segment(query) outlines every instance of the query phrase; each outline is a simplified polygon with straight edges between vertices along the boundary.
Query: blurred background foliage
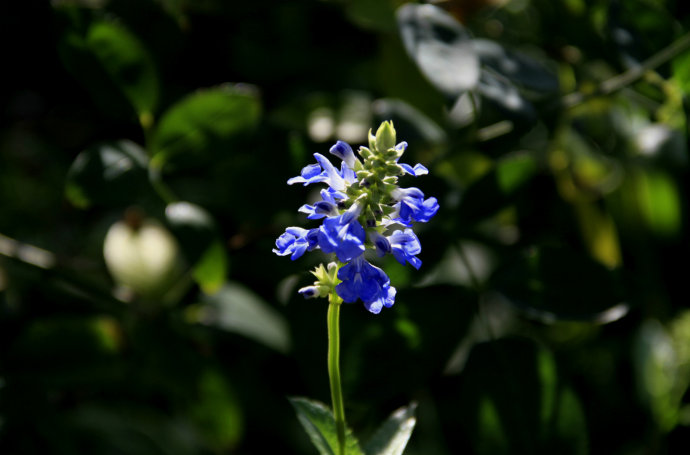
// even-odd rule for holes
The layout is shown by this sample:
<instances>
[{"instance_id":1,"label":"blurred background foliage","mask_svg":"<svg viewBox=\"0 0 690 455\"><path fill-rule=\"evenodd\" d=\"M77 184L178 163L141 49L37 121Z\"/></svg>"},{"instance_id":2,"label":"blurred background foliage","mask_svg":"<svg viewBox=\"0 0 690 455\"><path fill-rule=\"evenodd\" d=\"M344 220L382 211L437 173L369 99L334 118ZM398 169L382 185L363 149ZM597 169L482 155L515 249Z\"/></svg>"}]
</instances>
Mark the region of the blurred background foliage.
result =
<instances>
[{"instance_id":1,"label":"blurred background foliage","mask_svg":"<svg viewBox=\"0 0 690 455\"><path fill-rule=\"evenodd\" d=\"M304 395L327 401L325 302L302 301L295 289L311 281L307 270L322 260L316 254L293 263L270 252L275 239L287 225L308 225L295 210L313 190L284 185L318 152L324 153L337 138L362 145L369 129L390 118L409 147L406 162L426 164L432 173L416 183L440 201L442 211L420 231L424 265L418 274L389 260L383 264L399 291L395 307L375 317L356 304L342 311L344 385L349 423L359 435L369 435L392 410L416 400L418 421L407 454L684 454L690 441L690 351L687 115L690 97L690 18L679 0L456 0L423 4L394 0L314 0L249 2L213 0L35 0L7 3L0 18L4 79L0 107L0 452L8 454L213 454L314 453L286 397Z\"/></svg>"}]
</instances>

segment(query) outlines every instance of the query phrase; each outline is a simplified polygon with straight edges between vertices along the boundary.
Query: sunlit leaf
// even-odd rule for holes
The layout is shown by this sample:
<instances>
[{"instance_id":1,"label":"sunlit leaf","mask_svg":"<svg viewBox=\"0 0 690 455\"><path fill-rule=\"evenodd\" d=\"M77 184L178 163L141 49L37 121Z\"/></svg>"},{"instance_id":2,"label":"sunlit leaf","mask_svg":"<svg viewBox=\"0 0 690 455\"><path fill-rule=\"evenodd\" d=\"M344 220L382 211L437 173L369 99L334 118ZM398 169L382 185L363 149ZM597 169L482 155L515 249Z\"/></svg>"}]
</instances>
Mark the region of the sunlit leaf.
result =
<instances>
[{"instance_id":1,"label":"sunlit leaf","mask_svg":"<svg viewBox=\"0 0 690 455\"><path fill-rule=\"evenodd\" d=\"M636 338L634 356L637 378L638 391L645 404L649 407L658 426L664 431L670 431L677 423L680 397L678 393L677 384L680 379L678 375L678 360L674 351L672 341L666 329L656 320L649 320L641 328Z\"/></svg>"},{"instance_id":2,"label":"sunlit leaf","mask_svg":"<svg viewBox=\"0 0 690 455\"><path fill-rule=\"evenodd\" d=\"M663 431L670 431L684 419L684 409L683 398L690 385L690 329L690 311L684 309L666 327L656 320L651 319L644 322L637 333L634 345L634 363L639 396L651 412L659 428Z\"/></svg>"},{"instance_id":3,"label":"sunlit leaf","mask_svg":"<svg viewBox=\"0 0 690 455\"><path fill-rule=\"evenodd\" d=\"M199 166L199 164L207 164L212 157L230 153L229 147L238 136L249 132L257 125L260 114L260 105L254 90L247 86L235 85L228 85L211 89L201 90L186 97L170 108L161 118L153 140L153 161L157 167L182 168L186 166Z\"/></svg>"},{"instance_id":4,"label":"sunlit leaf","mask_svg":"<svg viewBox=\"0 0 690 455\"><path fill-rule=\"evenodd\" d=\"M406 4L397 11L398 24L402 40L409 55L417 64L420 70L434 86L449 97L454 98L475 87L479 79L479 61L475 53L470 36L463 26L450 15L438 7L431 5Z\"/></svg>"},{"instance_id":5,"label":"sunlit leaf","mask_svg":"<svg viewBox=\"0 0 690 455\"><path fill-rule=\"evenodd\" d=\"M612 269L618 267L621 262L621 256L620 245L616 226L613 219L610 214L600 209L596 204L586 200L581 200L574 203L584 240L592 257L608 267Z\"/></svg>"},{"instance_id":6,"label":"sunlit leaf","mask_svg":"<svg viewBox=\"0 0 690 455\"><path fill-rule=\"evenodd\" d=\"M414 428L416 421L415 412L416 406L414 403L408 406L398 409L385 421L368 442L364 445L364 453L367 455L402 455Z\"/></svg>"},{"instance_id":7,"label":"sunlit leaf","mask_svg":"<svg viewBox=\"0 0 690 455\"><path fill-rule=\"evenodd\" d=\"M338 455L338 442L335 421L331 410L323 403L305 398L298 397L294 397L289 399L297 413L297 417L321 455ZM356 439L349 429L346 432L345 455L364 455Z\"/></svg>"},{"instance_id":8,"label":"sunlit leaf","mask_svg":"<svg viewBox=\"0 0 690 455\"><path fill-rule=\"evenodd\" d=\"M637 194L639 208L646 224L652 231L660 235L673 235L677 233L681 224L681 202L677 187L672 177L665 173L657 171L641 172L632 175Z\"/></svg>"},{"instance_id":9,"label":"sunlit leaf","mask_svg":"<svg viewBox=\"0 0 690 455\"><path fill-rule=\"evenodd\" d=\"M71 203L80 208L86 208L92 205L124 205L133 203L148 187L147 161L146 153L136 144L127 140L123 140L115 142L108 142L94 145L78 155L68 173L65 191L67 196Z\"/></svg>"},{"instance_id":10,"label":"sunlit leaf","mask_svg":"<svg viewBox=\"0 0 690 455\"><path fill-rule=\"evenodd\" d=\"M690 52L683 52L672 60L672 75L673 79L679 86L685 95L690 95Z\"/></svg>"},{"instance_id":11,"label":"sunlit leaf","mask_svg":"<svg viewBox=\"0 0 690 455\"><path fill-rule=\"evenodd\" d=\"M225 281L227 273L227 256L226 251L222 242L216 241L208 248L194 268L192 275L195 280L200 286L203 291L208 294L212 294L218 291L222 286Z\"/></svg>"}]
</instances>

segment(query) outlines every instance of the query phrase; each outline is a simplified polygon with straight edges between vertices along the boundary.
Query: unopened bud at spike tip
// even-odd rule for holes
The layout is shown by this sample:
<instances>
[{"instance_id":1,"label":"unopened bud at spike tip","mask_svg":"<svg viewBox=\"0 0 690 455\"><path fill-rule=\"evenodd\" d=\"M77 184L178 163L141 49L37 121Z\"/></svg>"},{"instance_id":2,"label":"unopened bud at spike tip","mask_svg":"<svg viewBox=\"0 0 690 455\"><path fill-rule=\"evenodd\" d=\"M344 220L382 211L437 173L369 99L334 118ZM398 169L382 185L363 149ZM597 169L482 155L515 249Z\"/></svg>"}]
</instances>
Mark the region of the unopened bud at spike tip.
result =
<instances>
[{"instance_id":1,"label":"unopened bud at spike tip","mask_svg":"<svg viewBox=\"0 0 690 455\"><path fill-rule=\"evenodd\" d=\"M396 144L396 133L394 128L392 122L386 121L381 124L376 133L375 139L376 141L376 147L379 153L383 153L390 149L394 148Z\"/></svg>"}]
</instances>

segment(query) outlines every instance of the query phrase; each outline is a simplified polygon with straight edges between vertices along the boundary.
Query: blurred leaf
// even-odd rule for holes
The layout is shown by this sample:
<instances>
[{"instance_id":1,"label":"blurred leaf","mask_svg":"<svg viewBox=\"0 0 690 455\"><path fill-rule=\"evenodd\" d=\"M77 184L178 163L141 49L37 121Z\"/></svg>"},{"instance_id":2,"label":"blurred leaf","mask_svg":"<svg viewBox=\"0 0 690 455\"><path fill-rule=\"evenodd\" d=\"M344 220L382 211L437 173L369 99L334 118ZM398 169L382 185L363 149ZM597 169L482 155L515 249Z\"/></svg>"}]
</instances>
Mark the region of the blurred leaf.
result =
<instances>
[{"instance_id":1,"label":"blurred leaf","mask_svg":"<svg viewBox=\"0 0 690 455\"><path fill-rule=\"evenodd\" d=\"M144 126L149 126L158 101L158 80L153 60L144 46L137 37L118 22L99 20L92 21L76 9L68 7L57 8L58 15L67 22L59 43L60 54L67 67L89 90L94 99L105 114L126 115L127 110L135 111ZM125 105L126 98L129 109Z\"/></svg>"},{"instance_id":2,"label":"blurred leaf","mask_svg":"<svg viewBox=\"0 0 690 455\"><path fill-rule=\"evenodd\" d=\"M650 410L659 428L666 433L671 430L683 420L684 407L683 398L690 384L690 311L682 310L665 328L659 321L651 319L644 322L637 333L634 345L634 364L639 395L642 401Z\"/></svg>"},{"instance_id":3,"label":"blurred leaf","mask_svg":"<svg viewBox=\"0 0 690 455\"><path fill-rule=\"evenodd\" d=\"M239 442L243 431L242 413L234 393L225 380L217 371L208 369L200 376L198 396L192 407L191 414L200 432L204 437L204 441L216 451L228 450Z\"/></svg>"},{"instance_id":4,"label":"blurred leaf","mask_svg":"<svg viewBox=\"0 0 690 455\"><path fill-rule=\"evenodd\" d=\"M686 96L690 96L690 52L684 52L677 56L672 61L672 77Z\"/></svg>"},{"instance_id":5,"label":"blurred leaf","mask_svg":"<svg viewBox=\"0 0 690 455\"><path fill-rule=\"evenodd\" d=\"M208 248L194 268L192 275L195 280L206 294L213 294L221 289L226 278L227 274L227 256L225 248L221 241L216 241Z\"/></svg>"},{"instance_id":6,"label":"blurred leaf","mask_svg":"<svg viewBox=\"0 0 690 455\"><path fill-rule=\"evenodd\" d=\"M152 58L137 37L116 22L94 22L88 31L87 42L89 47L108 73L121 89L137 111L143 124L149 123L157 104L158 96L158 81Z\"/></svg>"},{"instance_id":7,"label":"blurred leaf","mask_svg":"<svg viewBox=\"0 0 690 455\"><path fill-rule=\"evenodd\" d=\"M193 319L203 324L243 335L276 350L284 353L289 351L291 343L287 324L282 315L251 291L238 283L229 282L213 295L205 296L202 303L190 308L190 314Z\"/></svg>"},{"instance_id":8,"label":"blurred leaf","mask_svg":"<svg viewBox=\"0 0 690 455\"><path fill-rule=\"evenodd\" d=\"M475 39L472 43L482 65L489 67L498 74L508 79L521 88L530 90L543 95L552 94L559 91L559 83L556 73L550 70L541 62L525 54L507 49L497 42L484 39Z\"/></svg>"},{"instance_id":9,"label":"blurred leaf","mask_svg":"<svg viewBox=\"0 0 690 455\"><path fill-rule=\"evenodd\" d=\"M206 294L212 294L218 291L226 280L228 265L227 255L222 241L219 236L215 222L210 214L200 206L187 202L176 202L166 206L166 218L173 232L181 244L185 257L192 267L192 276Z\"/></svg>"},{"instance_id":10,"label":"blurred leaf","mask_svg":"<svg viewBox=\"0 0 690 455\"><path fill-rule=\"evenodd\" d=\"M121 140L116 142L107 142L94 145L78 155L68 173L65 191L67 199L75 206L81 208L87 208L92 205L120 206L132 204L136 198L148 187L147 159L146 154L137 144L127 140Z\"/></svg>"},{"instance_id":11,"label":"blurred leaf","mask_svg":"<svg viewBox=\"0 0 690 455\"><path fill-rule=\"evenodd\" d=\"M479 78L479 61L473 47L469 34L462 25L450 15L438 7L431 5L407 4L398 9L397 14L398 25L402 40L409 55L417 64L420 70L434 86L449 97L456 98L466 91L475 87Z\"/></svg>"},{"instance_id":12,"label":"blurred leaf","mask_svg":"<svg viewBox=\"0 0 690 455\"><path fill-rule=\"evenodd\" d=\"M342 365L344 387L355 402L384 405L422 388L435 378L444 368L456 347L466 335L476 311L477 294L465 287L453 284L427 286L416 288L398 289L395 310L383 319L373 320L356 311L343 311L342 339L348 340L348 347L342 354ZM313 337L308 329L295 332L296 343L313 343ZM381 380L390 376L393 371L399 380Z\"/></svg>"},{"instance_id":13,"label":"blurred leaf","mask_svg":"<svg viewBox=\"0 0 690 455\"><path fill-rule=\"evenodd\" d=\"M395 411L381 426L363 448L366 455L402 455L414 428L416 421L415 414L416 404L413 403L406 407L401 408Z\"/></svg>"},{"instance_id":14,"label":"blurred leaf","mask_svg":"<svg viewBox=\"0 0 690 455\"><path fill-rule=\"evenodd\" d=\"M228 146L232 140L256 127L260 117L260 105L254 90L247 86L237 85L227 85L199 91L186 97L170 108L161 118L153 139L153 161L157 167L182 168L189 166L194 167L210 163L213 157L229 153Z\"/></svg>"},{"instance_id":15,"label":"blurred leaf","mask_svg":"<svg viewBox=\"0 0 690 455\"><path fill-rule=\"evenodd\" d=\"M475 345L463 372L463 384L459 398L464 426L476 452L480 455L488 455L522 453L551 453L584 455L588 453L587 428L578 398L568 389L559 384L555 361L550 353L525 340L515 339L504 339Z\"/></svg>"},{"instance_id":16,"label":"blurred leaf","mask_svg":"<svg viewBox=\"0 0 690 455\"><path fill-rule=\"evenodd\" d=\"M586 255L566 247L542 246L512 258L505 258L491 278L492 285L528 315L548 323L558 320L582 320L605 324L616 320L627 314L628 306L624 303L620 283L616 274Z\"/></svg>"},{"instance_id":17,"label":"blurred leaf","mask_svg":"<svg viewBox=\"0 0 690 455\"><path fill-rule=\"evenodd\" d=\"M504 157L497 162L492 170L486 173L472 184L464 194L458 211L460 216L465 222L483 219L494 214L514 201L516 195L536 174L538 169L536 159L528 153L516 153Z\"/></svg>"},{"instance_id":18,"label":"blurred leaf","mask_svg":"<svg viewBox=\"0 0 690 455\"><path fill-rule=\"evenodd\" d=\"M662 171L639 171L631 175L637 196L638 206L643 219L649 228L658 235L669 236L677 234L681 225L681 201L676 184L672 177Z\"/></svg>"},{"instance_id":19,"label":"blurred leaf","mask_svg":"<svg viewBox=\"0 0 690 455\"><path fill-rule=\"evenodd\" d=\"M172 419L167 414L153 410L152 406L129 407L95 404L87 404L66 413L64 417L72 426L80 430L78 434L83 445L101 454L156 455L191 455L199 453L198 438L186 421L179 419Z\"/></svg>"},{"instance_id":20,"label":"blurred leaf","mask_svg":"<svg viewBox=\"0 0 690 455\"><path fill-rule=\"evenodd\" d=\"M210 246L214 242L214 238L217 234L217 228L211 214L198 205L183 201L169 204L165 209L166 220L172 231L181 243L187 260L192 264L196 263Z\"/></svg>"},{"instance_id":21,"label":"blurred leaf","mask_svg":"<svg viewBox=\"0 0 690 455\"><path fill-rule=\"evenodd\" d=\"M575 207L584 240L592 257L597 260L602 264L612 269L621 265L621 258L620 243L618 239L618 233L613 219L609 213L602 210L594 203L585 200L575 201Z\"/></svg>"},{"instance_id":22,"label":"blurred leaf","mask_svg":"<svg viewBox=\"0 0 690 455\"><path fill-rule=\"evenodd\" d=\"M354 0L347 3L346 11L351 20L360 26L377 31L392 31L395 27L395 9L401 2L401 0Z\"/></svg>"},{"instance_id":23,"label":"blurred leaf","mask_svg":"<svg viewBox=\"0 0 690 455\"><path fill-rule=\"evenodd\" d=\"M58 52L65 67L81 84L89 93L93 101L104 116L118 118L129 118L135 115L133 106L120 87L108 72L99 59L90 48L87 41L88 27L82 31L81 23L88 20L82 17L77 18L77 10L70 8L56 8L56 14L58 18L66 19L67 24L61 34L58 43Z\"/></svg>"},{"instance_id":24,"label":"blurred leaf","mask_svg":"<svg viewBox=\"0 0 690 455\"><path fill-rule=\"evenodd\" d=\"M327 406L319 402L305 398L294 397L289 399L296 411L300 422L301 423L321 455L336 455L338 452L338 443L335 423L332 412ZM345 455L363 455L358 442L350 430L346 430L346 440Z\"/></svg>"},{"instance_id":25,"label":"blurred leaf","mask_svg":"<svg viewBox=\"0 0 690 455\"><path fill-rule=\"evenodd\" d=\"M532 103L525 99L514 84L510 80L488 68L483 68L480 75L476 90L491 106L495 107L499 111L495 115L499 117L507 117L516 122L523 125L532 124L536 119L536 112ZM486 111L487 106L484 102L482 106L483 111Z\"/></svg>"},{"instance_id":26,"label":"blurred leaf","mask_svg":"<svg viewBox=\"0 0 690 455\"><path fill-rule=\"evenodd\" d=\"M650 409L657 424L662 431L669 431L678 423L680 399L684 390L679 390L678 362L670 336L663 326L657 320L649 320L643 324L636 338L634 356L637 378L638 390L643 401Z\"/></svg>"},{"instance_id":27,"label":"blurred leaf","mask_svg":"<svg viewBox=\"0 0 690 455\"><path fill-rule=\"evenodd\" d=\"M434 170L436 173L451 181L462 188L466 187L472 184L488 172L493 168L493 161L484 154L476 152L466 152L455 154L447 158L437 165Z\"/></svg>"}]
</instances>

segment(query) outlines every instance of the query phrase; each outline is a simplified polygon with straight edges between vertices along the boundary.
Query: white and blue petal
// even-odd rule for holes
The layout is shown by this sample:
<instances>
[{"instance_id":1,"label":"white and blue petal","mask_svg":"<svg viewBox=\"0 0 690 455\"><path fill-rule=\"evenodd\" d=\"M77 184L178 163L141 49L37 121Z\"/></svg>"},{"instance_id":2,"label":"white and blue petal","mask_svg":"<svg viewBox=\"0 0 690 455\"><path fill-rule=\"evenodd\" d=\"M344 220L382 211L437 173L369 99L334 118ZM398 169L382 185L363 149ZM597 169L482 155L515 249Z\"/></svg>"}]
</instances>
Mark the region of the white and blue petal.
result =
<instances>
[{"instance_id":1,"label":"white and blue petal","mask_svg":"<svg viewBox=\"0 0 690 455\"><path fill-rule=\"evenodd\" d=\"M352 147L347 143L343 141L338 141L329 149L330 153L336 156L342 160L350 169L354 169L358 160L354 153Z\"/></svg>"}]
</instances>

